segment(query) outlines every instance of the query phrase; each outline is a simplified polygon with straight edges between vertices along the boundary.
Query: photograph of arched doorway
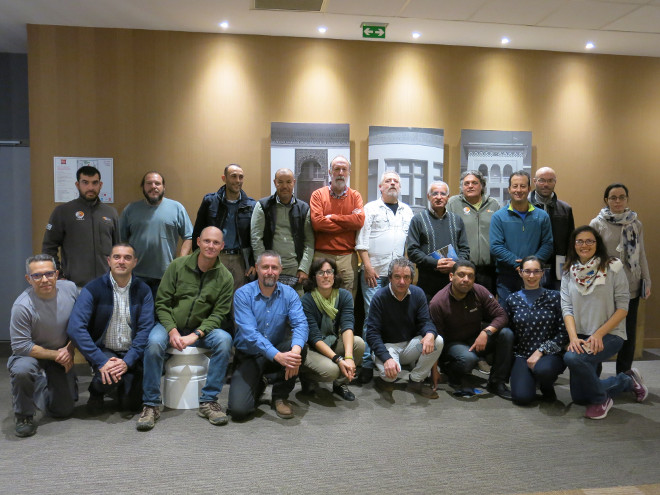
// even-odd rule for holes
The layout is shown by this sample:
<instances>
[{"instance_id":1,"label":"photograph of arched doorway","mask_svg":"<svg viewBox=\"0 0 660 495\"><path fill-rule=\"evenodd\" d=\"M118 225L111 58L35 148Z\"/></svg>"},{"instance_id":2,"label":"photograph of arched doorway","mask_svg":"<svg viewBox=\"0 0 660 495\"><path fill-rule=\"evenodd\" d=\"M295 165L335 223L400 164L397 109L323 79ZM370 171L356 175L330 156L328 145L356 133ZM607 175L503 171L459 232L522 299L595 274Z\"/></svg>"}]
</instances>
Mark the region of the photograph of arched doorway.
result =
<instances>
[{"instance_id":1,"label":"photograph of arched doorway","mask_svg":"<svg viewBox=\"0 0 660 495\"><path fill-rule=\"evenodd\" d=\"M271 173L269 179L271 186L271 194L275 192L272 180L276 171L281 168L289 168L294 172L296 183L294 194L304 201L308 202L313 190L328 184L329 177L328 172L330 162L338 155L346 156L350 161L349 124L286 123L274 121L271 125Z\"/></svg>"},{"instance_id":2,"label":"photograph of arched doorway","mask_svg":"<svg viewBox=\"0 0 660 495\"><path fill-rule=\"evenodd\" d=\"M532 133L528 131L510 131L472 130L462 129L461 134L461 173L467 170L477 170L483 174L487 182L486 189L489 195L499 201L501 205L505 205L510 199L508 191L508 180L513 171L522 170L531 174L532 146ZM451 184L451 188L458 192L457 184Z\"/></svg>"}]
</instances>

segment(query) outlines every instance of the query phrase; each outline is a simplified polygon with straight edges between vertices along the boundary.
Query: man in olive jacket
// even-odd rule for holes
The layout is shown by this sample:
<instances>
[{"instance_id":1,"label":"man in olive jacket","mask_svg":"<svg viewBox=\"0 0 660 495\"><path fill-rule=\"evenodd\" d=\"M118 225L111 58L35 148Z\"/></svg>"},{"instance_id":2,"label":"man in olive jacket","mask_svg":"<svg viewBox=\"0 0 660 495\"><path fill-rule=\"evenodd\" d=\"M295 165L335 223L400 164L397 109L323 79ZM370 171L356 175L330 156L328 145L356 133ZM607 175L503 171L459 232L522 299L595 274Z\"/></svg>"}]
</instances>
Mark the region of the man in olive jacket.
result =
<instances>
[{"instance_id":1,"label":"man in olive jacket","mask_svg":"<svg viewBox=\"0 0 660 495\"><path fill-rule=\"evenodd\" d=\"M137 424L138 431L146 431L153 428L160 415L159 408L161 402L160 383L166 351L168 345L180 351L189 346L199 346L210 350L211 354L206 382L201 391L198 415L207 419L214 425L227 424L227 417L216 400L222 389L232 346L232 337L219 327L230 310L233 293L233 277L217 257L224 247L222 232L217 227L206 227L196 241L200 249L192 254L175 259L166 270L158 290L155 305L158 322L151 331L144 356L143 402L144 408Z\"/></svg>"}]
</instances>

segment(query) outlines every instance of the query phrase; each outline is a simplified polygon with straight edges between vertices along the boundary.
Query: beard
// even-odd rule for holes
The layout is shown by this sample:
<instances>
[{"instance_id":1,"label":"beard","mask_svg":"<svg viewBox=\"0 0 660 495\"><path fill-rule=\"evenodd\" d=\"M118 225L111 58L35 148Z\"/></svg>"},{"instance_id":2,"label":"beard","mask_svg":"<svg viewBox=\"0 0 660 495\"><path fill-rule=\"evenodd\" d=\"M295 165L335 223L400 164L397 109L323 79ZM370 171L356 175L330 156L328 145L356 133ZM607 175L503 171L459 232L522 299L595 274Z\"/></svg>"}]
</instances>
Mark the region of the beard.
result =
<instances>
[{"instance_id":1,"label":"beard","mask_svg":"<svg viewBox=\"0 0 660 495\"><path fill-rule=\"evenodd\" d=\"M277 277L273 276L266 276L263 278L263 282L262 282L264 287L273 287L276 285L277 281Z\"/></svg>"},{"instance_id":2,"label":"beard","mask_svg":"<svg viewBox=\"0 0 660 495\"><path fill-rule=\"evenodd\" d=\"M385 190L383 194L386 198L391 199L398 200L399 195L399 191L398 191L394 189L387 189L389 190Z\"/></svg>"},{"instance_id":3,"label":"beard","mask_svg":"<svg viewBox=\"0 0 660 495\"><path fill-rule=\"evenodd\" d=\"M157 198L150 197L143 189L143 194L148 202L149 204L154 205L158 204L162 199L164 196L164 191L159 194Z\"/></svg>"}]
</instances>

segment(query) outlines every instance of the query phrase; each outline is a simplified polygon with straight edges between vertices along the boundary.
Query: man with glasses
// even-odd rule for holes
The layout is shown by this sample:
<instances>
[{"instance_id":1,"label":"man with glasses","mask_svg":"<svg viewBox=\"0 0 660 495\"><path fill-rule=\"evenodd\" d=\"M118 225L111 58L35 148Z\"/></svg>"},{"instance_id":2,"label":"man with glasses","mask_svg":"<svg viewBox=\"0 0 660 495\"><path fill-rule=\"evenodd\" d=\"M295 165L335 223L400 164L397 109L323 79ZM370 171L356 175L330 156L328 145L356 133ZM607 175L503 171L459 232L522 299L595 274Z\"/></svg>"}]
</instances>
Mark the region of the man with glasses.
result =
<instances>
[{"instance_id":1,"label":"man with glasses","mask_svg":"<svg viewBox=\"0 0 660 495\"><path fill-rule=\"evenodd\" d=\"M449 194L449 186L444 182L438 181L431 183L427 195L430 207L418 213L412 218L409 229L407 241L407 248L408 258L416 264L419 272L418 286L424 290L428 301L441 289L449 283L448 275L454 263L460 259L469 259L470 252L463 220L455 214L446 210Z\"/></svg>"},{"instance_id":2,"label":"man with glasses","mask_svg":"<svg viewBox=\"0 0 660 495\"><path fill-rule=\"evenodd\" d=\"M429 307L430 314L438 332L444 339L445 343L439 362L441 369L448 377L450 386L455 388L457 394L468 396L474 395L473 390L464 388L463 377L471 372L480 359L492 354L493 362L487 387L489 391L507 400L511 400L511 392L506 384L512 364L514 336L510 328L504 328L508 321L506 313L487 289L475 283L476 267L471 261L458 261L453 265L449 284L434 296ZM433 367L433 382L436 387L440 376L437 367Z\"/></svg>"},{"instance_id":3,"label":"man with glasses","mask_svg":"<svg viewBox=\"0 0 660 495\"><path fill-rule=\"evenodd\" d=\"M546 270L545 286L550 289L560 290L562 267L568 248L568 238L575 228L572 207L567 203L558 199L554 191L557 181L555 170L549 167L542 167L537 170L534 178L535 190L529 193L528 201L536 207L544 210L550 217L553 239L553 252L548 261L550 266Z\"/></svg>"},{"instance_id":4,"label":"man with glasses","mask_svg":"<svg viewBox=\"0 0 660 495\"><path fill-rule=\"evenodd\" d=\"M76 286L72 281L57 280L58 274L54 258L46 254L39 254L26 259L26 279L30 286L17 298L12 307L10 321L10 335L12 354L7 365L10 375L15 422L15 434L19 437L28 437L36 434L37 428L34 418L37 408L53 417L66 417L72 414L77 397L76 378L73 369L74 348L66 333L67 324L78 293Z\"/></svg>"},{"instance_id":5,"label":"man with glasses","mask_svg":"<svg viewBox=\"0 0 660 495\"><path fill-rule=\"evenodd\" d=\"M143 354L149 334L154 325L154 304L151 288L142 280L131 275L139 260L132 246L126 243L114 245L107 261L110 271L86 285L81 291L70 318L67 332L79 350L95 371L89 387L88 413L95 415L103 412L105 395L117 389L120 409L134 412L140 409L142 397Z\"/></svg>"}]
</instances>

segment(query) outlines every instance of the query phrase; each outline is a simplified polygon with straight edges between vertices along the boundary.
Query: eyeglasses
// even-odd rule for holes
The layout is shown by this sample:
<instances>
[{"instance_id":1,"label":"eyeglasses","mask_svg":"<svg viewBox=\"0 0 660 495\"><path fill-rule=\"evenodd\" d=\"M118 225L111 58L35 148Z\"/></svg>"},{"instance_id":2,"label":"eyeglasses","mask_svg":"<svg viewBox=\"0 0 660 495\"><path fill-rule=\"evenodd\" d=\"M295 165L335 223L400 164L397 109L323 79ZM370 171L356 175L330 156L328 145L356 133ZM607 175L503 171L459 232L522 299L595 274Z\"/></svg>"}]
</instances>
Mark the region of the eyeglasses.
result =
<instances>
[{"instance_id":1,"label":"eyeglasses","mask_svg":"<svg viewBox=\"0 0 660 495\"><path fill-rule=\"evenodd\" d=\"M35 281L39 281L44 277L48 278L46 279L51 279L55 277L56 273L56 271L48 271L46 272L29 274L30 277Z\"/></svg>"},{"instance_id":2,"label":"eyeglasses","mask_svg":"<svg viewBox=\"0 0 660 495\"><path fill-rule=\"evenodd\" d=\"M448 192L440 191L434 191L430 193L431 198L432 197L438 197L438 196L442 197L446 197L448 196Z\"/></svg>"},{"instance_id":3,"label":"eyeglasses","mask_svg":"<svg viewBox=\"0 0 660 495\"><path fill-rule=\"evenodd\" d=\"M334 269L330 268L332 269L324 270L320 270L316 272L316 275L319 276L323 276L325 275L330 276L334 274Z\"/></svg>"},{"instance_id":4,"label":"eyeglasses","mask_svg":"<svg viewBox=\"0 0 660 495\"><path fill-rule=\"evenodd\" d=\"M612 202L619 201L623 202L624 201L627 199L627 195L623 195L619 196L611 196L607 198L607 200Z\"/></svg>"},{"instance_id":5,"label":"eyeglasses","mask_svg":"<svg viewBox=\"0 0 660 495\"><path fill-rule=\"evenodd\" d=\"M581 240L576 240L575 243L576 246L581 246L585 245L588 246L592 246L596 244L596 240L592 239L583 240L579 239Z\"/></svg>"},{"instance_id":6,"label":"eyeglasses","mask_svg":"<svg viewBox=\"0 0 660 495\"><path fill-rule=\"evenodd\" d=\"M535 276L543 274L544 271L541 269L532 270L528 269L521 270L524 275L529 276L535 275Z\"/></svg>"},{"instance_id":7,"label":"eyeglasses","mask_svg":"<svg viewBox=\"0 0 660 495\"><path fill-rule=\"evenodd\" d=\"M540 179L535 179L535 182L539 184L551 184L556 182L556 179L550 179L538 178Z\"/></svg>"}]
</instances>

